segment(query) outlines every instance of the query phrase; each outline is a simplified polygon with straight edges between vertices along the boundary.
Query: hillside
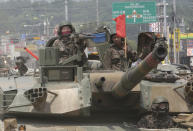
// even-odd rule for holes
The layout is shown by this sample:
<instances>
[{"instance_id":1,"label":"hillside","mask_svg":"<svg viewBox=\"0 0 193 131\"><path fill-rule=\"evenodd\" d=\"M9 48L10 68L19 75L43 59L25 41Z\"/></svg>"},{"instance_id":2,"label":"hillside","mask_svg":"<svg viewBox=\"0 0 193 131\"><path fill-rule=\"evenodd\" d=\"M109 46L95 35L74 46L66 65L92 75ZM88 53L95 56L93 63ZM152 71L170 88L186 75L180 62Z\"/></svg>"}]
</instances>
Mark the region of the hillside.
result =
<instances>
[{"instance_id":1,"label":"hillside","mask_svg":"<svg viewBox=\"0 0 193 131\"><path fill-rule=\"evenodd\" d=\"M33 2L33 3L29 0L10 0L0 4L0 34L5 34L5 32L9 30L12 33L36 33L43 34L43 24L46 19L48 19L50 24L50 28L52 28L56 25L60 23L64 22L65 18L64 16L65 12L64 5L64 0L56 0L50 3L45 1ZM96 27L96 0L85 0L83 1L69 1L69 18L76 26L78 29L80 24L87 24L87 26ZM178 18L185 18L186 26L192 28L192 19L193 19L191 6L192 4L192 0L176 0L177 6L177 12ZM111 24L112 16L112 3L118 0L99 0L99 17L100 23ZM148 31L148 27L147 24L143 24L139 25L127 25L127 31L129 39L136 40L137 35L140 31ZM169 16L170 16L172 15L172 1L170 0L167 10ZM39 23L39 28L38 26L24 27L24 25L38 25ZM129 1L127 0L119 0L119 2ZM168 21L172 21L171 17L168 17Z\"/></svg>"}]
</instances>

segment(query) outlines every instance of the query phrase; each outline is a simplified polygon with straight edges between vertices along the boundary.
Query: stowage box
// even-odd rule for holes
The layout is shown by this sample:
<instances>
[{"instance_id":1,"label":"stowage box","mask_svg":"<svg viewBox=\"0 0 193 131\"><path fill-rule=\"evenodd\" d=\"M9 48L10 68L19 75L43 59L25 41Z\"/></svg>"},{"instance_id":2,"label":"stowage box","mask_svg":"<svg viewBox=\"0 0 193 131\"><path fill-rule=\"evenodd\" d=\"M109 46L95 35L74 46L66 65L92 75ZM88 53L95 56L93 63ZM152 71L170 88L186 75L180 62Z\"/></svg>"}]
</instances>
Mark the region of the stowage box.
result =
<instances>
[{"instance_id":1,"label":"stowage box","mask_svg":"<svg viewBox=\"0 0 193 131\"><path fill-rule=\"evenodd\" d=\"M39 61L40 65L44 65L44 66L48 65L46 66L57 65L58 63L58 58L59 52L58 48L51 47L47 47L45 48L40 48L39 51L39 57L40 57Z\"/></svg>"}]
</instances>

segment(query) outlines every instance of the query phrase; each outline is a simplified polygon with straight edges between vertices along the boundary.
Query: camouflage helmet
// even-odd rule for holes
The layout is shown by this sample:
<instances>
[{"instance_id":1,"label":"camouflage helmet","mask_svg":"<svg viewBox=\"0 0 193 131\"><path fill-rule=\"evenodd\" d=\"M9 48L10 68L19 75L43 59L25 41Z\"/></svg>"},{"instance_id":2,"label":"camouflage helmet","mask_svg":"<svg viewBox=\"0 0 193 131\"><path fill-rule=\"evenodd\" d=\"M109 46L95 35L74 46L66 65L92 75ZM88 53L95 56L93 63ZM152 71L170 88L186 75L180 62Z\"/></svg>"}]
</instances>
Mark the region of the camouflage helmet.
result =
<instances>
[{"instance_id":1,"label":"camouflage helmet","mask_svg":"<svg viewBox=\"0 0 193 131\"><path fill-rule=\"evenodd\" d=\"M152 103L151 108L152 112L158 114L167 114L169 111L169 104L168 100L164 97L162 96L158 96L160 97L155 98Z\"/></svg>"},{"instance_id":2,"label":"camouflage helmet","mask_svg":"<svg viewBox=\"0 0 193 131\"><path fill-rule=\"evenodd\" d=\"M61 31L64 26L69 26L71 29L73 34L74 32L75 34L75 29L73 25L69 22L65 22L67 23L60 24L58 30L58 36L61 36L62 35Z\"/></svg>"},{"instance_id":3,"label":"camouflage helmet","mask_svg":"<svg viewBox=\"0 0 193 131\"><path fill-rule=\"evenodd\" d=\"M159 96L155 98L154 99L152 102L152 104L156 104L165 103L169 103L167 99L168 98L166 98L162 96Z\"/></svg>"}]
</instances>

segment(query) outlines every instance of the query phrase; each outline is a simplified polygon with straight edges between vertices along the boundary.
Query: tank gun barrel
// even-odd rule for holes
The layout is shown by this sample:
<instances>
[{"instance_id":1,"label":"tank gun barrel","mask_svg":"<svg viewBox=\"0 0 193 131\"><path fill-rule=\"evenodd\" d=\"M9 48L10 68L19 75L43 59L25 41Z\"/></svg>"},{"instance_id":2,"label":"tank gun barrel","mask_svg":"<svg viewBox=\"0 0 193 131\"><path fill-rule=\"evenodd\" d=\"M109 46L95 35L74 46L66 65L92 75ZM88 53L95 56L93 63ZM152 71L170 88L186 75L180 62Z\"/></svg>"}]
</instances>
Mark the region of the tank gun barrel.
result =
<instances>
[{"instance_id":1,"label":"tank gun barrel","mask_svg":"<svg viewBox=\"0 0 193 131\"><path fill-rule=\"evenodd\" d=\"M120 98L121 98L127 95L129 91L133 89L144 77L147 74L161 62L167 55L167 49L166 45L164 41L159 41L155 46L154 50L139 64L134 68L130 70L125 73L124 73L119 82L116 83L112 89L112 92L115 97Z\"/></svg>"}]
</instances>

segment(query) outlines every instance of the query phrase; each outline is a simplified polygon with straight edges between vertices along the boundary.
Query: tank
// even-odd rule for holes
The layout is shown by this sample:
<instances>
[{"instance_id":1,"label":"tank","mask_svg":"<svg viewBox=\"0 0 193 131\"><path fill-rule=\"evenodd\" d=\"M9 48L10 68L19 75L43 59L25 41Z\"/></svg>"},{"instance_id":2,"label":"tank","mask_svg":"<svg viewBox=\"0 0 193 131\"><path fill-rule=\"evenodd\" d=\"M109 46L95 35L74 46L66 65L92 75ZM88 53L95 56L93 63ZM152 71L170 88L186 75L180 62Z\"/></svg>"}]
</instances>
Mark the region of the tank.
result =
<instances>
[{"instance_id":1,"label":"tank","mask_svg":"<svg viewBox=\"0 0 193 131\"><path fill-rule=\"evenodd\" d=\"M155 69L160 62L167 56L167 49L164 42L157 43L153 50L140 64L135 67L130 69L126 72L106 70L85 71L83 67L67 64L75 60L80 60L79 55L72 56L66 60L64 65L58 65L58 57L59 53L57 49L52 47L47 47L39 49L39 57L40 73L39 77L30 76L26 75L22 76L0 77L0 105L2 122L0 123L4 130L7 131L12 128L12 129L36 131L38 130L47 131L55 130L60 131L66 130L71 131L75 130L80 131L97 130L95 131L103 130L107 131L114 130L120 131L135 130L146 130L144 129L137 129L135 124L141 114L148 110L152 98L151 93L155 96L159 94L159 92L154 93L152 90L154 84L160 85L161 84L151 82L146 80L143 80L148 73ZM181 85L176 84L176 88L182 86L182 82ZM163 86L168 84L163 84Z\"/></svg>"}]
</instances>

